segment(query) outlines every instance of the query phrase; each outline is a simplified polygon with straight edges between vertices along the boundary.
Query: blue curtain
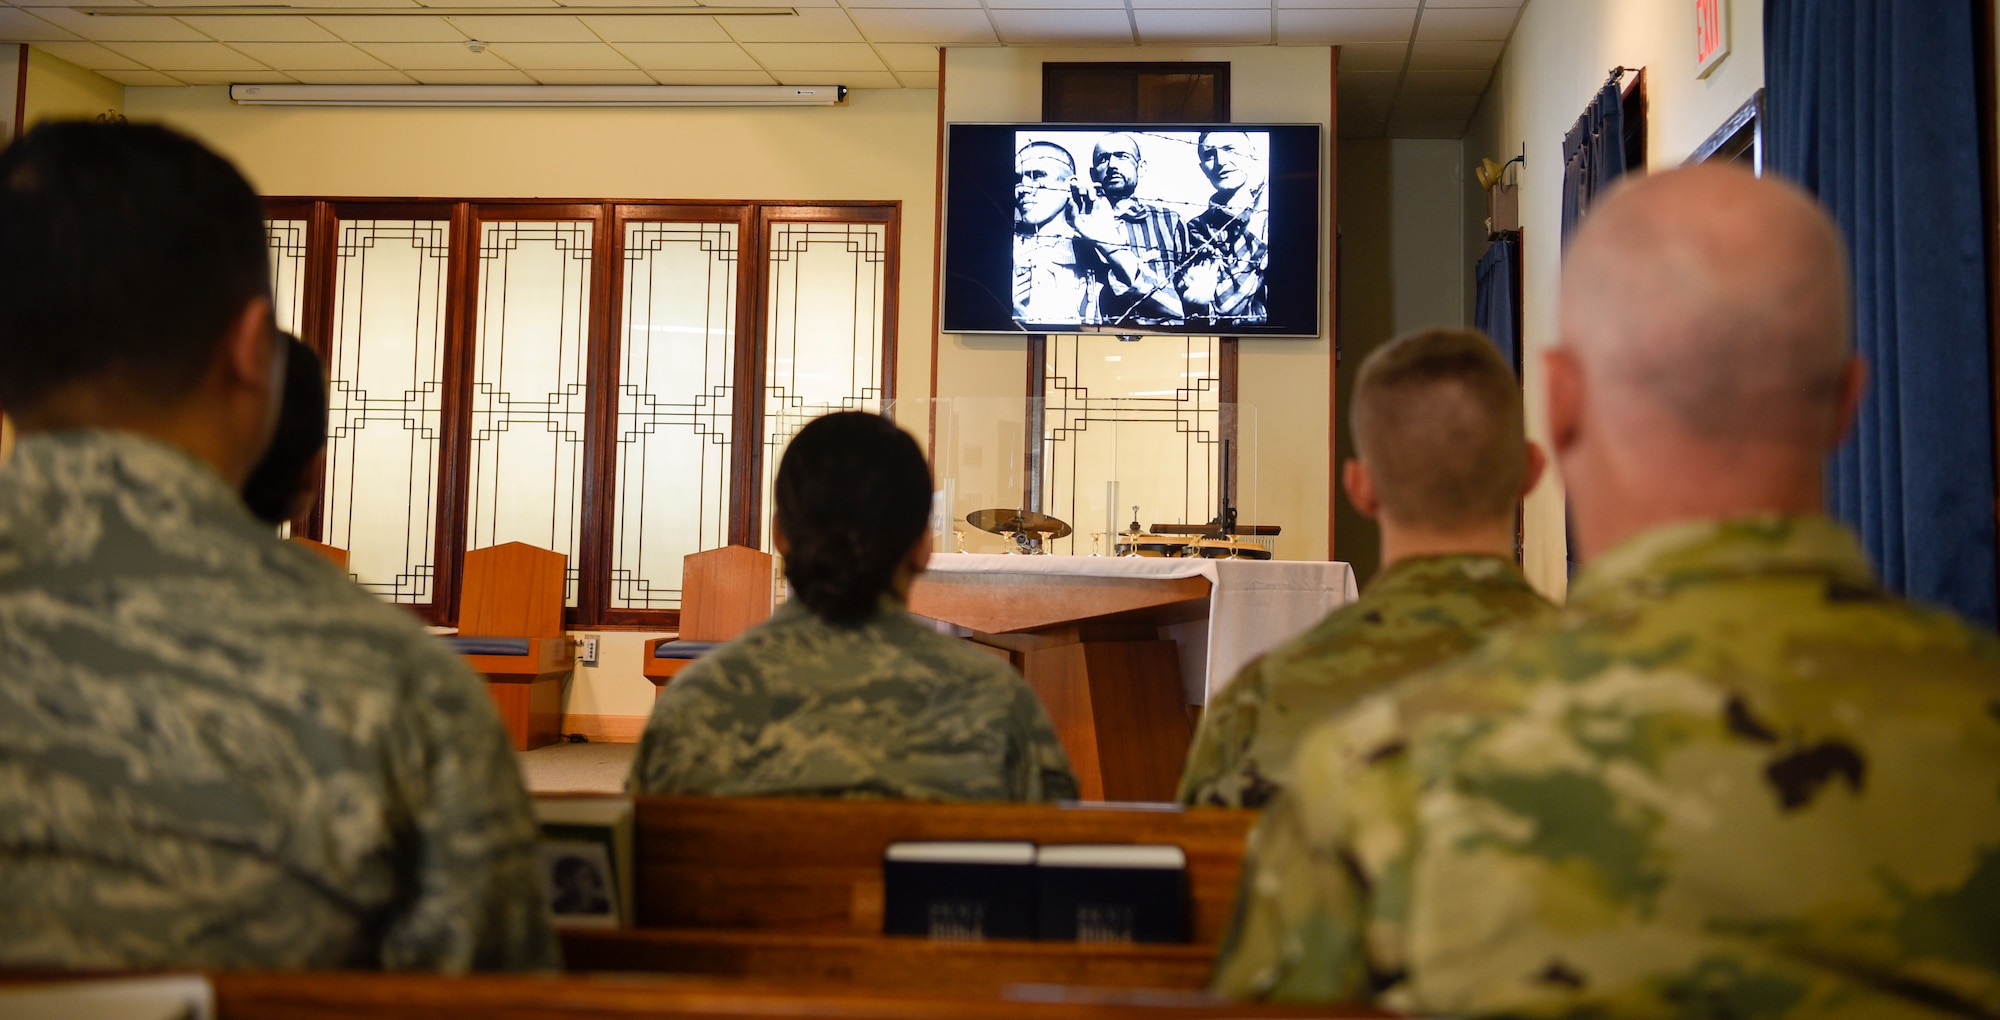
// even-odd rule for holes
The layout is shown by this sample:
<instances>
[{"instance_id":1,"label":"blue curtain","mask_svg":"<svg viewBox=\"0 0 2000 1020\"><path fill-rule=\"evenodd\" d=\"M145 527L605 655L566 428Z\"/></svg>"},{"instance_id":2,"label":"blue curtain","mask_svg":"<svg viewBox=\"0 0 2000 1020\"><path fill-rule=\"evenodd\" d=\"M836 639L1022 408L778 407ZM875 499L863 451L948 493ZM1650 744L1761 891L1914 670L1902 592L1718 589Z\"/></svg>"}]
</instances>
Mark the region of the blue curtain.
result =
<instances>
[{"instance_id":1,"label":"blue curtain","mask_svg":"<svg viewBox=\"0 0 2000 1020\"><path fill-rule=\"evenodd\" d=\"M1476 270L1474 326L1493 340L1503 357L1519 376L1522 372L1520 281L1520 234L1516 231L1505 231L1496 235L1479 261Z\"/></svg>"},{"instance_id":2,"label":"blue curtain","mask_svg":"<svg viewBox=\"0 0 2000 1020\"><path fill-rule=\"evenodd\" d=\"M1569 239L1595 197L1628 169L1625 158L1623 103L1619 77L1614 75L1603 87L1565 137L1563 149L1565 161L1561 227L1561 236L1565 251Z\"/></svg>"},{"instance_id":3,"label":"blue curtain","mask_svg":"<svg viewBox=\"0 0 2000 1020\"><path fill-rule=\"evenodd\" d=\"M1561 228L1562 247L1565 252L1571 237L1597 195L1627 171L1621 75L1614 72L1565 136L1564 153L1565 160ZM1573 578L1581 568L1574 533L1569 527L1566 507L1565 519L1568 571Z\"/></svg>"},{"instance_id":4,"label":"blue curtain","mask_svg":"<svg viewBox=\"0 0 2000 1020\"><path fill-rule=\"evenodd\" d=\"M1994 490L1983 196L1975 59L1974 0L1768 0L1765 9L1767 95L1766 168L1801 183L1830 209L1850 243L1855 291L1855 341L1871 372L1870 388L1853 434L1829 465L1828 493L1831 512L1858 531L1887 585L1918 600L1946 606L1991 627L1996 613Z\"/></svg>"}]
</instances>

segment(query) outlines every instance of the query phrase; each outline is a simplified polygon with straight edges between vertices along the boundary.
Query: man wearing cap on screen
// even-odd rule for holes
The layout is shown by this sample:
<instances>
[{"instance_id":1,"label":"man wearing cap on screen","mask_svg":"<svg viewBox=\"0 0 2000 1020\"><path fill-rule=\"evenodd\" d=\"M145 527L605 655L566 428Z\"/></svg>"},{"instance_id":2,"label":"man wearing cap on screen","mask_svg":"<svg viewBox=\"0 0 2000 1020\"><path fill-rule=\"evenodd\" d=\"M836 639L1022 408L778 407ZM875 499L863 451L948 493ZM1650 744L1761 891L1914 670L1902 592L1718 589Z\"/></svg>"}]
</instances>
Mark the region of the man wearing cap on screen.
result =
<instances>
[{"instance_id":1,"label":"man wearing cap on screen","mask_svg":"<svg viewBox=\"0 0 2000 1020\"><path fill-rule=\"evenodd\" d=\"M1136 138L1123 132L1104 135L1094 147L1090 187L1073 180L1074 200L1070 220L1077 232L1094 247L1101 281L1098 316L1093 321L1100 325L1180 323L1184 316L1178 280L1189 251L1187 226L1178 213L1135 197L1145 164Z\"/></svg>"},{"instance_id":2,"label":"man wearing cap on screen","mask_svg":"<svg viewBox=\"0 0 2000 1020\"><path fill-rule=\"evenodd\" d=\"M1181 296L1189 319L1211 319L1219 323L1263 323L1266 318L1265 275L1268 259L1267 163L1260 140L1240 131L1202 132L1195 148L1202 171L1215 189L1206 210L1187 224L1192 253L1181 280Z\"/></svg>"},{"instance_id":3,"label":"man wearing cap on screen","mask_svg":"<svg viewBox=\"0 0 2000 1020\"><path fill-rule=\"evenodd\" d=\"M1082 322L1094 307L1094 290L1085 260L1091 256L1067 217L1076 165L1070 151L1050 141L1032 141L1018 149L1016 158L1014 198L1012 304L1014 321L1023 325L1045 323L1075 324Z\"/></svg>"}]
</instances>

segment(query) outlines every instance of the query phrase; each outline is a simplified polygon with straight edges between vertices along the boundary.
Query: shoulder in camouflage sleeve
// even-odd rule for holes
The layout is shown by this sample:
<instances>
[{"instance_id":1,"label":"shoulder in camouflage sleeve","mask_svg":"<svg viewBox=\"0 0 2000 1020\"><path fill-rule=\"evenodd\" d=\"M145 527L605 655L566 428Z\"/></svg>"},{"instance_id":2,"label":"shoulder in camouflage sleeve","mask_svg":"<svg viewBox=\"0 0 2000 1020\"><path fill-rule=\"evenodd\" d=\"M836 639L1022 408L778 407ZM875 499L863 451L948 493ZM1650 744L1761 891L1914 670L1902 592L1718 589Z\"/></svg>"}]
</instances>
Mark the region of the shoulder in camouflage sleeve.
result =
<instances>
[{"instance_id":1,"label":"shoulder in camouflage sleeve","mask_svg":"<svg viewBox=\"0 0 2000 1020\"><path fill-rule=\"evenodd\" d=\"M1500 630L1554 612L1514 565L1494 555L1447 555L1404 559L1388 568L1359 599L1249 665L1210 701L1190 751L1179 794L1181 803L1234 807L1260 807L1290 781L1289 771L1297 746L1312 727L1339 714L1363 698L1464 654Z\"/></svg>"},{"instance_id":2,"label":"shoulder in camouflage sleeve","mask_svg":"<svg viewBox=\"0 0 2000 1020\"><path fill-rule=\"evenodd\" d=\"M630 785L642 792L722 795L837 796L946 800L1016 800L1058 796L1064 782L1075 783L1045 715L1020 677L1002 663L924 628L893 602L860 626L828 624L800 605L788 602L768 621L690 667L660 696L642 738Z\"/></svg>"},{"instance_id":3,"label":"shoulder in camouflage sleeve","mask_svg":"<svg viewBox=\"0 0 2000 1020\"><path fill-rule=\"evenodd\" d=\"M24 439L0 481L0 770L0 960L16 966L529 968L555 966L558 955L534 883L534 829L518 772L490 701L466 669L400 611L382 604L324 563L261 528L208 467L167 446L115 433L76 432Z\"/></svg>"},{"instance_id":4,"label":"shoulder in camouflage sleeve","mask_svg":"<svg viewBox=\"0 0 2000 1020\"><path fill-rule=\"evenodd\" d=\"M1944 613L1906 605L1878 589L1852 540L1824 519L1758 519L1669 528L1641 536L1600 559L1579 581L1561 618L1503 637L1462 662L1375 700L1300 758L1302 772L1335 776L1339 786L1301 808L1304 847L1345 867L1338 894L1293 910L1306 924L1266 926L1352 948L1355 957L1302 959L1299 969L1372 975L1390 1006L1463 1015L1729 1016L1775 1018L1964 1016L2000 1013L2000 706L2000 644Z\"/></svg>"}]
</instances>

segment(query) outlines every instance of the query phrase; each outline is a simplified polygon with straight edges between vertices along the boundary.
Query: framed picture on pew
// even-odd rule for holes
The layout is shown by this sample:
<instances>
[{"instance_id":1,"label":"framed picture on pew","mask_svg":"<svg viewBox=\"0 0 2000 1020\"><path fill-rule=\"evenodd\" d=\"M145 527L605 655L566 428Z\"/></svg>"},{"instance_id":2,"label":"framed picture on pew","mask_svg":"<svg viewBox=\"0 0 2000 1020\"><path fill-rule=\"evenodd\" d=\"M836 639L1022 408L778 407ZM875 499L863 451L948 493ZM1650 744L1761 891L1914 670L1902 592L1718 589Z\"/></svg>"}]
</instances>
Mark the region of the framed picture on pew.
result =
<instances>
[{"instance_id":1,"label":"framed picture on pew","mask_svg":"<svg viewBox=\"0 0 2000 1020\"><path fill-rule=\"evenodd\" d=\"M632 804L628 798L537 798L536 810L542 829L540 871L545 902L552 925L558 928L617 928L630 926L633 919L632 842Z\"/></svg>"}]
</instances>

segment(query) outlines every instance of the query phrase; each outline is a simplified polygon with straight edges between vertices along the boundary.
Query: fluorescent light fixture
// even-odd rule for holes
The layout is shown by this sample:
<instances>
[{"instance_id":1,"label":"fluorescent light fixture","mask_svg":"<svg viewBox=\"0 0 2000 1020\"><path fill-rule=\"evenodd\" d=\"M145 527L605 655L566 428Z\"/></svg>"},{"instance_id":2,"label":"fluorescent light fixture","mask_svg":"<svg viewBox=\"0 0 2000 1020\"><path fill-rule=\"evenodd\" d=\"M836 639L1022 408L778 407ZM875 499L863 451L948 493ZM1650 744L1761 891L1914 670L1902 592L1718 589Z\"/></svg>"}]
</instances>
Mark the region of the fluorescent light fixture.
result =
<instances>
[{"instance_id":1,"label":"fluorescent light fixture","mask_svg":"<svg viewBox=\"0 0 2000 1020\"><path fill-rule=\"evenodd\" d=\"M77 7L78 12L93 17L177 17L200 16L264 17L333 16L526 17L623 16L797 16L793 7L614 6L544 6L540 7L426 6L398 7L271 5L169 5L102 7Z\"/></svg>"},{"instance_id":2,"label":"fluorescent light fixture","mask_svg":"<svg viewBox=\"0 0 2000 1020\"><path fill-rule=\"evenodd\" d=\"M548 107L761 106L835 105L844 101L848 89L840 85L803 86L579 85L344 85L231 84L230 97L238 105L418 107Z\"/></svg>"}]
</instances>

